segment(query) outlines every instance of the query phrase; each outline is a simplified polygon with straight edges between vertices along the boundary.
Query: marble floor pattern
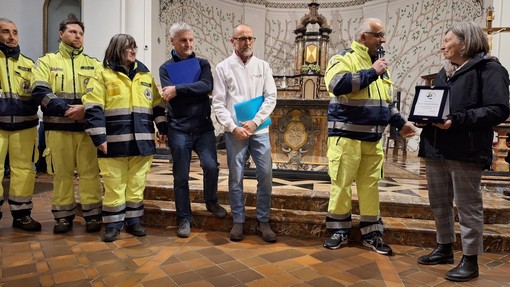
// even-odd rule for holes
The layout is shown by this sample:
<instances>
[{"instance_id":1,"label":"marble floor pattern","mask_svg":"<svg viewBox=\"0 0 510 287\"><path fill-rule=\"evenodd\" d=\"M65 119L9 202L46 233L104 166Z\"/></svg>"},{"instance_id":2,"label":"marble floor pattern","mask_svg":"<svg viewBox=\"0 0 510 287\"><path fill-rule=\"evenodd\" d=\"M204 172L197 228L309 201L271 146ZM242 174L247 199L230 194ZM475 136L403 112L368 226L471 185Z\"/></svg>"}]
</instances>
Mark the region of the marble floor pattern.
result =
<instances>
[{"instance_id":1,"label":"marble floor pattern","mask_svg":"<svg viewBox=\"0 0 510 287\"><path fill-rule=\"evenodd\" d=\"M416 258L428 253L431 249L411 246L392 245L395 254L389 257L376 254L356 242L334 251L322 248L322 239L295 238L280 236L276 244L268 244L255 235L247 235L244 241L232 242L228 240L228 233L193 228L191 236L185 239L175 237L176 227L163 229L149 228L147 237L136 238L122 231L119 241L105 243L100 240L101 233L88 234L84 230L84 221L80 218L75 219L74 229L68 234L58 235L52 233L53 219L50 211L51 201L51 179L46 175L39 175L33 200L34 204L33 217L43 224L42 232L30 233L14 230L11 226L12 221L7 204L2 207L3 217L0 222L0 286L28 287L33 286L262 286L452 286L510 286L510 253L486 253L480 256L480 277L466 283L452 283L443 278L445 272L456 265L421 266L416 263ZM381 182L381 195L393 200L423 200L427 198L426 182L423 176L423 167L419 160L411 154L405 160L399 159L395 163L417 177L407 176L398 170ZM275 189L280 188L329 190L328 181L275 179ZM156 160L149 178L152 184L172 185L169 161ZM491 204L509 204L508 200L497 193L484 192L484 199ZM190 185L201 185L201 175L196 159L192 171ZM220 189L226 188L227 166L220 160ZM456 264L462 253L456 251ZM252 186L253 182L247 181L246 185ZM4 187L9 179L4 179Z\"/></svg>"}]
</instances>

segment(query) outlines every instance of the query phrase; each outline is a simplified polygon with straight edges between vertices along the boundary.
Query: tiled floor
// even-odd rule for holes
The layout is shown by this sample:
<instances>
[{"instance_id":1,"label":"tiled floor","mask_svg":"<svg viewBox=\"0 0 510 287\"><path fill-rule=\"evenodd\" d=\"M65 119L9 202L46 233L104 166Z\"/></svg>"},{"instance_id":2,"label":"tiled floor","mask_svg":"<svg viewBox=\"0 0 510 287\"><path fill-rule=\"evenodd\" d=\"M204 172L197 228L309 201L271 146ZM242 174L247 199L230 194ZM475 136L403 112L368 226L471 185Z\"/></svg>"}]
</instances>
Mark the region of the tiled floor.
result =
<instances>
[{"instance_id":1,"label":"tiled floor","mask_svg":"<svg viewBox=\"0 0 510 287\"><path fill-rule=\"evenodd\" d=\"M136 238L122 231L120 239L112 243L103 243L100 239L100 234L85 233L82 218L76 218L73 232L63 235L52 234L53 219L50 210L51 184L47 176L39 176L37 184L37 190L33 200L35 208L32 216L43 223L43 230L34 234L13 230L7 204L3 206L4 217L0 223L0 286L30 287L35 286L273 286L452 286L457 284L446 281L442 275L455 265L424 266L416 264L416 258L431 251L425 248L392 245L395 255L390 257L379 255L356 243L335 251L323 249L322 240L293 238L280 236L276 244L265 243L257 235L247 235L245 240L240 242L229 242L227 232L215 232L206 230L192 229L192 234L188 239L176 238L174 227L166 229L149 228L147 237ZM480 256L480 277L462 285L467 286L510 286L510 254L493 254L487 253ZM422 180L399 179L395 177L390 182L423 186ZM420 170L419 165L415 159L408 159L409 170ZM159 170L165 169L165 163L160 161ZM456 264L462 254L456 252ZM157 176L151 176L151 180L158 180Z\"/></svg>"}]
</instances>

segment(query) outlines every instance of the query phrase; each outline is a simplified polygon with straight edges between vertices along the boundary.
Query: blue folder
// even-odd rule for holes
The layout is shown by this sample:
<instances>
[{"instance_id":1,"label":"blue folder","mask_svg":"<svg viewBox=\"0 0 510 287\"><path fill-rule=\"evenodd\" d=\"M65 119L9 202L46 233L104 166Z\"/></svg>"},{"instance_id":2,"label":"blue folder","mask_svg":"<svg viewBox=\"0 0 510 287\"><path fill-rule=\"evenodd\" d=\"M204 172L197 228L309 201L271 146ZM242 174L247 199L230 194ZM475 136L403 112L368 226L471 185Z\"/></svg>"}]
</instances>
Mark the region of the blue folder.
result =
<instances>
[{"instance_id":1,"label":"blue folder","mask_svg":"<svg viewBox=\"0 0 510 287\"><path fill-rule=\"evenodd\" d=\"M264 96L259 96L244 102L233 105L235 111L239 126L242 126L241 122L252 120L255 116L259 110L264 100ZM269 116L267 119L258 126L256 130L264 128L272 123L272 122Z\"/></svg>"},{"instance_id":2,"label":"blue folder","mask_svg":"<svg viewBox=\"0 0 510 287\"><path fill-rule=\"evenodd\" d=\"M199 80L201 71L200 63L197 57L185 60L164 65L168 74L170 79L174 85L181 84L186 84L195 82Z\"/></svg>"}]
</instances>

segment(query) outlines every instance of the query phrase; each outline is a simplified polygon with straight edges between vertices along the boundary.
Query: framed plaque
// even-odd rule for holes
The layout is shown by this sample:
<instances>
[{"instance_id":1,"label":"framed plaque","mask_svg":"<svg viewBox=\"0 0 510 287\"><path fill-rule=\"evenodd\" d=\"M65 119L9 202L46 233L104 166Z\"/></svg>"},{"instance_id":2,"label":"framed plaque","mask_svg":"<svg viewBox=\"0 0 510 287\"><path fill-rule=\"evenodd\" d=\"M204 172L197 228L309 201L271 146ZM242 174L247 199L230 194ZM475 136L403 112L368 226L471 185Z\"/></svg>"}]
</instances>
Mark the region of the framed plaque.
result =
<instances>
[{"instance_id":1,"label":"framed plaque","mask_svg":"<svg viewBox=\"0 0 510 287\"><path fill-rule=\"evenodd\" d=\"M443 123L445 120L445 116L449 114L450 110L449 105L449 87L416 86L416 93L413 102L408 120L416 122L438 122Z\"/></svg>"}]
</instances>

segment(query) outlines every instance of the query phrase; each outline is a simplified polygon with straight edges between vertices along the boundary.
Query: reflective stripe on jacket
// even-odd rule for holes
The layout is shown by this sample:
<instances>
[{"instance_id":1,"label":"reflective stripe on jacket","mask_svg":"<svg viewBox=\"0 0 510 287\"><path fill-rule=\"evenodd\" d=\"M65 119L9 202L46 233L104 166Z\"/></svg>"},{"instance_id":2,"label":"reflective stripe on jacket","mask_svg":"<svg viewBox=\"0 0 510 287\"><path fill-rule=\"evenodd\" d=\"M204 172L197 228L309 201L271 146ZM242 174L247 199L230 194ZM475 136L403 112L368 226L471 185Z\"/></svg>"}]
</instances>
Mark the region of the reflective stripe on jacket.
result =
<instances>
[{"instance_id":1,"label":"reflective stripe on jacket","mask_svg":"<svg viewBox=\"0 0 510 287\"><path fill-rule=\"evenodd\" d=\"M377 141L381 139L384 130L388 123L393 123L400 129L405 123L392 102L391 95L393 88L388 72L381 77L377 75L372 67L373 59L369 56L367 47L355 41L351 44L351 49L332 57L329 61L325 76L325 83L331 98L328 108L328 136L338 136L367 141Z\"/></svg>"},{"instance_id":2,"label":"reflective stripe on jacket","mask_svg":"<svg viewBox=\"0 0 510 287\"><path fill-rule=\"evenodd\" d=\"M64 116L65 111L67 110L69 105L82 105L81 97L85 92L88 81L95 74L96 69L102 65L98 60L82 53L84 48L75 49L61 42L59 46L59 51L53 53L49 53L37 60L33 73L32 82L32 92L35 99L41 104L41 108L43 112L43 119L46 130L84 131L84 121L78 121L72 120Z\"/></svg>"},{"instance_id":3,"label":"reflective stripe on jacket","mask_svg":"<svg viewBox=\"0 0 510 287\"><path fill-rule=\"evenodd\" d=\"M95 146L107 142L107 154L99 153L99 157L145 156L155 154L154 122L158 126L158 130L166 135L167 121L165 114L165 104L149 71L142 63L137 61L136 74L132 81L126 74L107 68L101 69L89 82L87 92L82 98L85 108L86 132L90 134Z\"/></svg>"},{"instance_id":4,"label":"reflective stripe on jacket","mask_svg":"<svg viewBox=\"0 0 510 287\"><path fill-rule=\"evenodd\" d=\"M31 96L30 83L31 73L34 65L33 61L20 53L18 59L11 57L7 57L0 49L0 129L5 130L12 131L25 129L37 126L38 122L37 109L38 111L38 105Z\"/></svg>"}]
</instances>

